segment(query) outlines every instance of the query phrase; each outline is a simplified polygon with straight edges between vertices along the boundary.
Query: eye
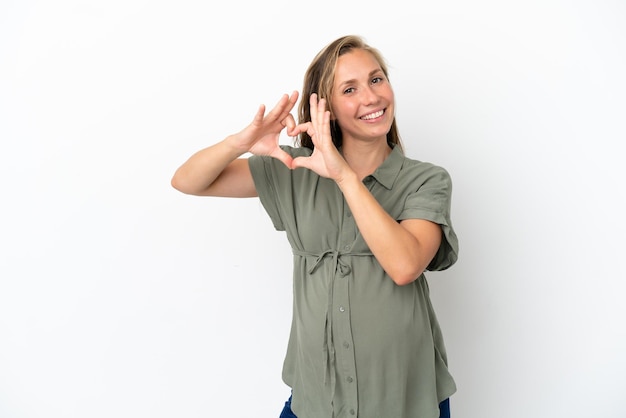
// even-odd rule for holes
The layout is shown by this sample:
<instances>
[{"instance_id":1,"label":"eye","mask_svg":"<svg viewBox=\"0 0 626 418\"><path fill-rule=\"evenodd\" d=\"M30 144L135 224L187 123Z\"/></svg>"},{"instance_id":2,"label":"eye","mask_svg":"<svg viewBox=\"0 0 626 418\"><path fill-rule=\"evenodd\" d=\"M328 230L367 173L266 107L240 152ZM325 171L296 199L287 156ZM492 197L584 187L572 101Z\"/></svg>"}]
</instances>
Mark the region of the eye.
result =
<instances>
[{"instance_id":1,"label":"eye","mask_svg":"<svg viewBox=\"0 0 626 418\"><path fill-rule=\"evenodd\" d=\"M371 82L373 83L371 84L376 84L381 82L385 80L381 77L374 77Z\"/></svg>"},{"instance_id":2,"label":"eye","mask_svg":"<svg viewBox=\"0 0 626 418\"><path fill-rule=\"evenodd\" d=\"M349 94L353 92L354 92L355 89L352 87L350 87L346 89L342 92L345 94Z\"/></svg>"}]
</instances>

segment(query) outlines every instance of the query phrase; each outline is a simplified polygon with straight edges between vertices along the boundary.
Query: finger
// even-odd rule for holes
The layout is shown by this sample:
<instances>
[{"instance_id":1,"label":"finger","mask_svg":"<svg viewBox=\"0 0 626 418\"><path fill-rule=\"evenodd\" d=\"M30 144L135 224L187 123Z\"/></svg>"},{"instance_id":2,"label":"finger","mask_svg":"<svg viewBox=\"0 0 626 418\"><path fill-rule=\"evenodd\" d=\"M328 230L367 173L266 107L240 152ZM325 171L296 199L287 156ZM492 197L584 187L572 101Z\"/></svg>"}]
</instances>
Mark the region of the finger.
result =
<instances>
[{"instance_id":1,"label":"finger","mask_svg":"<svg viewBox=\"0 0 626 418\"><path fill-rule=\"evenodd\" d=\"M331 136L330 127L330 111L325 109L323 117L324 131L325 132L327 133L329 137Z\"/></svg>"},{"instance_id":2,"label":"finger","mask_svg":"<svg viewBox=\"0 0 626 418\"><path fill-rule=\"evenodd\" d=\"M289 154L279 147L277 147L270 155L272 157L277 159L284 163L287 167L291 169L292 168L293 158Z\"/></svg>"},{"instance_id":3,"label":"finger","mask_svg":"<svg viewBox=\"0 0 626 418\"><path fill-rule=\"evenodd\" d=\"M281 120L290 115L290 113L297 102L299 96L299 92L295 89L290 96L282 96L287 97L287 101L285 102L280 101L279 103L281 106L280 110L281 112L280 118Z\"/></svg>"},{"instance_id":4,"label":"finger","mask_svg":"<svg viewBox=\"0 0 626 418\"><path fill-rule=\"evenodd\" d=\"M317 110L318 104L317 95L316 93L312 93L309 99L310 106L310 110L311 122L315 125L317 121Z\"/></svg>"},{"instance_id":5,"label":"finger","mask_svg":"<svg viewBox=\"0 0 626 418\"><path fill-rule=\"evenodd\" d=\"M307 157L301 156L293 159L291 163L291 167L292 169L301 168L305 168L312 169L313 165L312 167L311 161L312 163L311 157Z\"/></svg>"},{"instance_id":6,"label":"finger","mask_svg":"<svg viewBox=\"0 0 626 418\"><path fill-rule=\"evenodd\" d=\"M290 136L294 136L299 134L303 132L307 132L310 136L313 131L311 122L308 122L300 124L294 126L290 129L287 130L287 134ZM295 125L295 120L294 123Z\"/></svg>"},{"instance_id":7,"label":"finger","mask_svg":"<svg viewBox=\"0 0 626 418\"><path fill-rule=\"evenodd\" d=\"M321 133L326 131L323 131L324 123L324 118L326 110L326 100L322 98L323 99L319 99L317 109L318 114L317 115L317 119L319 126L318 125L319 131Z\"/></svg>"},{"instance_id":8,"label":"finger","mask_svg":"<svg viewBox=\"0 0 626 418\"><path fill-rule=\"evenodd\" d=\"M319 99L317 106L317 112L315 130L317 134L314 143L316 143L316 146L320 145L329 146L332 141L332 137L330 129L330 112L326 108L326 103L327 103L325 99Z\"/></svg>"},{"instance_id":9,"label":"finger","mask_svg":"<svg viewBox=\"0 0 626 418\"><path fill-rule=\"evenodd\" d=\"M273 121L282 120L284 117L285 109L289 109L285 112L288 113L290 110L290 98L287 94L283 94L279 100L269 113L266 116L269 121Z\"/></svg>"},{"instance_id":10,"label":"finger","mask_svg":"<svg viewBox=\"0 0 626 418\"><path fill-rule=\"evenodd\" d=\"M287 133L290 137L295 135L292 133L295 129L296 125L295 120L292 114L290 112L285 118L282 123L287 129Z\"/></svg>"},{"instance_id":11,"label":"finger","mask_svg":"<svg viewBox=\"0 0 626 418\"><path fill-rule=\"evenodd\" d=\"M259 124L262 122L265 112L265 105L261 104L258 109L253 119L253 123Z\"/></svg>"},{"instance_id":12,"label":"finger","mask_svg":"<svg viewBox=\"0 0 626 418\"><path fill-rule=\"evenodd\" d=\"M312 127L308 132L314 144L322 140L321 137L324 133L323 126L323 114L325 107L325 99L319 99L319 97L316 93L312 93L310 100L310 107L311 121Z\"/></svg>"},{"instance_id":13,"label":"finger","mask_svg":"<svg viewBox=\"0 0 626 418\"><path fill-rule=\"evenodd\" d=\"M299 96L299 92L296 90L294 90L291 95L289 99L290 107L290 111L297 102Z\"/></svg>"}]
</instances>

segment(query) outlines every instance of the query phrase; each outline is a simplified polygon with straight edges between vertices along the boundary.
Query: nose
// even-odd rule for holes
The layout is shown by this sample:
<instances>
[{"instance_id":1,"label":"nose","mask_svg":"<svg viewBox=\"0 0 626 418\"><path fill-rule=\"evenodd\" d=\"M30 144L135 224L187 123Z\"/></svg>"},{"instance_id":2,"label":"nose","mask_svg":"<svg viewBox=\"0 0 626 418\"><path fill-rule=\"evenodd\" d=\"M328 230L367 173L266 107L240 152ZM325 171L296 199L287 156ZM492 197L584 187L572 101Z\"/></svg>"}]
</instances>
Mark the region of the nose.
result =
<instances>
[{"instance_id":1,"label":"nose","mask_svg":"<svg viewBox=\"0 0 626 418\"><path fill-rule=\"evenodd\" d=\"M369 85L362 90L363 94L362 97L363 103L367 105L372 104L377 102L379 97L378 95L372 86Z\"/></svg>"}]
</instances>

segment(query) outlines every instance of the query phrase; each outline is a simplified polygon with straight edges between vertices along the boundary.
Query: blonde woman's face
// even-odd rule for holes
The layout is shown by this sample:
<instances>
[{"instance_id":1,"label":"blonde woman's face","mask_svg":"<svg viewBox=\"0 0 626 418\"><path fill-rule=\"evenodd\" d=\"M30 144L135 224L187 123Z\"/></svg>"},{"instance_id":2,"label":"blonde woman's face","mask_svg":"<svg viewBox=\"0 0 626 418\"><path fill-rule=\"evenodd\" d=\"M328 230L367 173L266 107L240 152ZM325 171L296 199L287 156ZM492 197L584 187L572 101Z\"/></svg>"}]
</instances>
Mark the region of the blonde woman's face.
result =
<instances>
[{"instance_id":1,"label":"blonde woman's face","mask_svg":"<svg viewBox=\"0 0 626 418\"><path fill-rule=\"evenodd\" d=\"M342 130L343 140L385 140L394 120L394 92L379 63L372 54L361 49L355 49L339 57L337 62L333 87L334 91L331 99L333 110L333 117L337 122Z\"/></svg>"}]
</instances>

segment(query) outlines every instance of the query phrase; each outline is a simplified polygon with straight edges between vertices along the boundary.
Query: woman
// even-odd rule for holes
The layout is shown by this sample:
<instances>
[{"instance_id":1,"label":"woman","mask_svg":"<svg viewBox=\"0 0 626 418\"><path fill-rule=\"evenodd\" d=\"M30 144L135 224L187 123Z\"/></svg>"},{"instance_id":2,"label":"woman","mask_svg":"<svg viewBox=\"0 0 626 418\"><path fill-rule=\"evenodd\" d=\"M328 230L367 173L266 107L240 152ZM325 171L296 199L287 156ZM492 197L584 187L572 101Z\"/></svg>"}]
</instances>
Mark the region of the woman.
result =
<instances>
[{"instance_id":1,"label":"woman","mask_svg":"<svg viewBox=\"0 0 626 418\"><path fill-rule=\"evenodd\" d=\"M262 104L251 123L242 130L191 156L175 173L171 185L182 192L199 196L259 197L277 230L285 231L294 255L292 327L283 369L283 380L293 391L280 417L316 418L331 417L394 418L432 418L448 416L448 399L457 389L448 369L443 339L430 299L424 271L448 269L457 260L458 242L450 220L451 180L446 169L405 157L395 121L395 101L386 65L380 53L356 36L344 36L330 43L314 58L305 75L298 123L290 113L298 100L298 91L283 96L268 114ZM282 131L299 139L295 146L279 146L278 139Z\"/></svg>"}]
</instances>

